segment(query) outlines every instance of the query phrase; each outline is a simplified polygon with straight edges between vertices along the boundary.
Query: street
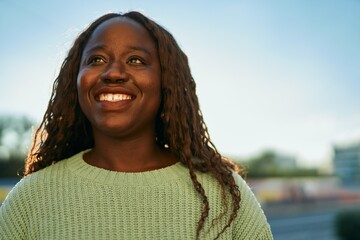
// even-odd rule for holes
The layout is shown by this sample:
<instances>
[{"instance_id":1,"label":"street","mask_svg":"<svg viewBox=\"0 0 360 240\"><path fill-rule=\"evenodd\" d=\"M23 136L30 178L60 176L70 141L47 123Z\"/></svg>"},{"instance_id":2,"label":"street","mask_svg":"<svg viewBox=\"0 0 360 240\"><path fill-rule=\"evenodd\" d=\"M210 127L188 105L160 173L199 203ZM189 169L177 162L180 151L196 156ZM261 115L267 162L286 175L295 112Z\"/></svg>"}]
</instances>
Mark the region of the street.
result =
<instances>
[{"instance_id":1,"label":"street","mask_svg":"<svg viewBox=\"0 0 360 240\"><path fill-rule=\"evenodd\" d=\"M332 209L324 212L311 212L298 215L284 216L278 216L276 217L268 216L268 220L272 230L273 234L275 240L314 240L312 239L321 240L335 240L336 238L333 226L333 222L336 214L336 209Z\"/></svg>"}]
</instances>

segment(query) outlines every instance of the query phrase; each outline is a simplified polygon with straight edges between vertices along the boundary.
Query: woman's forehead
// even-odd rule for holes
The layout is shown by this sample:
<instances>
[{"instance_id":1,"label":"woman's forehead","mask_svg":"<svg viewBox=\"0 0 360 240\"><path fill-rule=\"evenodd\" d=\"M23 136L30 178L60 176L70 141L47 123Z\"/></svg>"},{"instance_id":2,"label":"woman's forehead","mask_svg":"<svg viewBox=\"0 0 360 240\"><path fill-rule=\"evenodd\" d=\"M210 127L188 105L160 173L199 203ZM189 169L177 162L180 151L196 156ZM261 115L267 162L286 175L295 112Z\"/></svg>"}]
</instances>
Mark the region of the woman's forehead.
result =
<instances>
[{"instance_id":1,"label":"woman's forehead","mask_svg":"<svg viewBox=\"0 0 360 240\"><path fill-rule=\"evenodd\" d=\"M121 17L115 17L105 21L97 26L95 30L92 33L84 49L84 52L97 45L119 45L126 44L146 48L151 52L157 56L157 48L154 41L152 37L146 29L139 23L129 18L120 16Z\"/></svg>"},{"instance_id":2,"label":"woman's forehead","mask_svg":"<svg viewBox=\"0 0 360 240\"><path fill-rule=\"evenodd\" d=\"M118 36L125 37L145 38L147 41L148 39L152 40L147 30L139 23L129 18L120 16L121 17L115 17L107 20L98 25L91 35L89 41L94 40L98 38L110 38Z\"/></svg>"}]
</instances>

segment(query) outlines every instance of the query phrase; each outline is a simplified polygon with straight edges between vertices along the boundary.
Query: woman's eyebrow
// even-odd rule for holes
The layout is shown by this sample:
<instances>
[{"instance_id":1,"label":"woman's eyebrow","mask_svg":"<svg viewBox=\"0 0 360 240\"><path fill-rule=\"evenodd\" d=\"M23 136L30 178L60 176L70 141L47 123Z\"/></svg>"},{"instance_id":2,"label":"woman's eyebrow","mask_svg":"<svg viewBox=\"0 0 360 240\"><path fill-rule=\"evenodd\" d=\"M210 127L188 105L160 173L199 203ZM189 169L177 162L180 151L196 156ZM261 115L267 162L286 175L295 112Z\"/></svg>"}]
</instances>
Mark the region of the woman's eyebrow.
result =
<instances>
[{"instance_id":1,"label":"woman's eyebrow","mask_svg":"<svg viewBox=\"0 0 360 240\"><path fill-rule=\"evenodd\" d=\"M84 51L84 54L88 54L95 51L99 50L103 50L106 48L102 45L97 45L93 46L90 48L85 50L87 51Z\"/></svg>"},{"instance_id":2,"label":"woman's eyebrow","mask_svg":"<svg viewBox=\"0 0 360 240\"><path fill-rule=\"evenodd\" d=\"M140 51L145 53L150 56L154 55L146 48L141 46L128 46L127 48L131 51L129 52L136 51Z\"/></svg>"}]
</instances>

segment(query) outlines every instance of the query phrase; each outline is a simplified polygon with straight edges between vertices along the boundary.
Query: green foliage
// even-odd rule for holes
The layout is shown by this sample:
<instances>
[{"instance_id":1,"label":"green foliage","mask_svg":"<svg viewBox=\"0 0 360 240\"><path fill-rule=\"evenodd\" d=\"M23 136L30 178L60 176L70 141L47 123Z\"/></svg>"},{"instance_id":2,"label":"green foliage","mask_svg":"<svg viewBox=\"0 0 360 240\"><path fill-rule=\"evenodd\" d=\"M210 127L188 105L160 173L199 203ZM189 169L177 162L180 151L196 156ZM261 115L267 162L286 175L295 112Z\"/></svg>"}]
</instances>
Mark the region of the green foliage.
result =
<instances>
[{"instance_id":1,"label":"green foliage","mask_svg":"<svg viewBox=\"0 0 360 240\"><path fill-rule=\"evenodd\" d=\"M6 115L0 115L0 178L17 178L19 173L21 174L23 171L25 156L30 143L31 137L32 126L34 125L34 122L28 118L24 116Z\"/></svg>"},{"instance_id":2,"label":"green foliage","mask_svg":"<svg viewBox=\"0 0 360 240\"><path fill-rule=\"evenodd\" d=\"M23 173L24 163L24 159L11 159L8 161L0 161L0 178L19 178L21 177Z\"/></svg>"},{"instance_id":3,"label":"green foliage","mask_svg":"<svg viewBox=\"0 0 360 240\"><path fill-rule=\"evenodd\" d=\"M337 213L336 217L335 218L335 230L338 237L343 240L356 240L360 239L360 209L356 209L344 210Z\"/></svg>"},{"instance_id":4,"label":"green foliage","mask_svg":"<svg viewBox=\"0 0 360 240\"><path fill-rule=\"evenodd\" d=\"M312 169L308 169L296 167L296 165L292 158L279 158L275 152L270 151L266 151L260 155L250 159L243 163L246 167L248 172L247 176L250 178L278 177L308 177L319 176L318 170L314 168Z\"/></svg>"}]
</instances>

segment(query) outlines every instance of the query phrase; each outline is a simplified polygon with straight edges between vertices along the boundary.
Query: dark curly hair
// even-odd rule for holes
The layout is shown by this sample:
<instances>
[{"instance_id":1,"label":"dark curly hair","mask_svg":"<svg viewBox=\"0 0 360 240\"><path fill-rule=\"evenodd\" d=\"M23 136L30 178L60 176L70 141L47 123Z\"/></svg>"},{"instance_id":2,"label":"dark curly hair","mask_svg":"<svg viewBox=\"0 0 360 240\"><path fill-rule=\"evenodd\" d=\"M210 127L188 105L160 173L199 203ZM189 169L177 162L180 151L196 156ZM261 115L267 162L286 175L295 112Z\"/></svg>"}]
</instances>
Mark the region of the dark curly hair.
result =
<instances>
[{"instance_id":1,"label":"dark curly hair","mask_svg":"<svg viewBox=\"0 0 360 240\"><path fill-rule=\"evenodd\" d=\"M222 202L227 203L227 193L231 194L231 213L227 223L218 234L217 238L228 228L237 215L241 200L240 193L233 176L233 171L238 172L239 168L229 160L221 156L212 142L202 115L196 93L196 85L190 71L187 57L180 48L171 34L158 24L138 12L133 11L124 14L110 13L99 18L95 21L83 32L78 36L63 63L59 74L54 83L49 104L42 121L35 134L34 140L25 163L25 176L44 168L52 164L67 158L83 150L94 147L94 141L90 123L83 113L79 105L76 84L82 52L93 31L103 22L114 17L125 17L133 20L140 24L149 32L157 47L161 69L161 87L162 97L160 109L156 121L157 142L161 148L168 148L182 163L188 167L190 176L196 191L200 194L203 204L203 210L198 223L196 234L197 240L209 213L209 202L203 187L197 179L196 170L213 174L222 187ZM225 204L224 211L213 222L223 217L228 210L227 204ZM201 160L194 161L194 157Z\"/></svg>"}]
</instances>

